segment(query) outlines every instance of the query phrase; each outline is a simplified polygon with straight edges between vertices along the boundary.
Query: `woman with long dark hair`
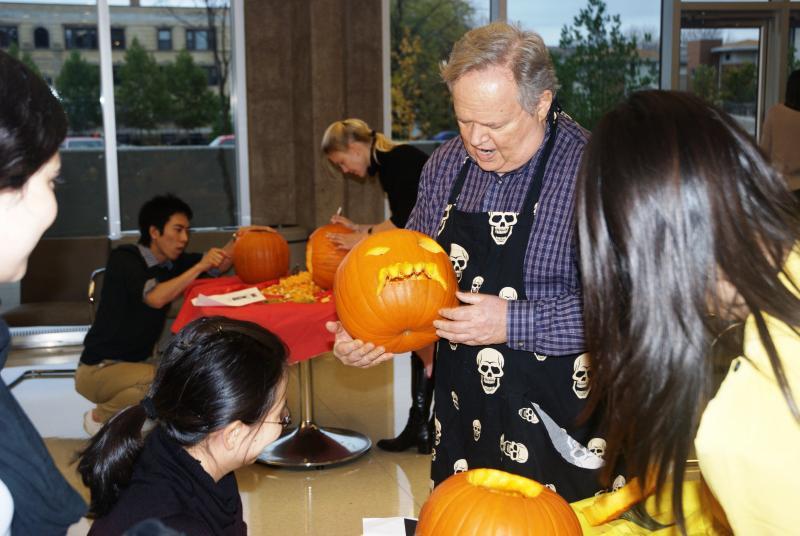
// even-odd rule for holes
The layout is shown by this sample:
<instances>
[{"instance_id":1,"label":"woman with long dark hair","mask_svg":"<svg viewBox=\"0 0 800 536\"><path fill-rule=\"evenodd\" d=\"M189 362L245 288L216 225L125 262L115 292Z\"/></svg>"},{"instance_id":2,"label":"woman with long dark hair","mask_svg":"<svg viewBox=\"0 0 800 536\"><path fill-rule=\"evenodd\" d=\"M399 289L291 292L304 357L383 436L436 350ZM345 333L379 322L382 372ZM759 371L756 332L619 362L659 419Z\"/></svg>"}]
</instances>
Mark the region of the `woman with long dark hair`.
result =
<instances>
[{"instance_id":1,"label":"woman with long dark hair","mask_svg":"<svg viewBox=\"0 0 800 536\"><path fill-rule=\"evenodd\" d=\"M43 233L54 221L58 210L54 190L60 170L59 146L66 134L67 122L63 108L42 79L21 63L0 50L0 283L19 281L26 272L28 258ZM38 433L4 382L0 383L0 483L7 487L14 502L11 534L63 535L69 526L80 519L85 511L85 503L59 473ZM0 369L5 365L9 350L10 336L6 323L0 318ZM8 527L0 527L0 534L5 534Z\"/></svg>"},{"instance_id":2,"label":"woman with long dark hair","mask_svg":"<svg viewBox=\"0 0 800 536\"><path fill-rule=\"evenodd\" d=\"M233 471L254 461L267 445L276 439L289 421L285 403L287 378L285 345L275 335L252 323L219 317L197 319L180 331L164 353L148 395L137 405L128 407L107 422L80 456L78 470L91 492L90 517L96 517L89 534L120 535L142 520L156 518L171 528L193 535L244 535L247 531L242 515L242 505ZM149 418L156 426L144 440L142 428Z\"/></svg>"},{"instance_id":3,"label":"woman with long dark hair","mask_svg":"<svg viewBox=\"0 0 800 536\"><path fill-rule=\"evenodd\" d=\"M800 527L800 465L796 459L800 442L800 335L800 302L798 291L800 271L798 208L783 179L767 162L752 139L728 115L691 94L662 91L637 92L601 119L586 150L577 189L577 212L587 337L594 371L591 404L605 403L606 449L606 477L622 456L631 472L644 480L650 468L656 467L658 488L671 480L674 513L679 524L684 524L681 499L685 468L693 439L702 474L735 532L745 534L788 534ZM719 334L720 319L744 322L744 347L716 394L711 392L712 378L710 348Z\"/></svg>"}]
</instances>

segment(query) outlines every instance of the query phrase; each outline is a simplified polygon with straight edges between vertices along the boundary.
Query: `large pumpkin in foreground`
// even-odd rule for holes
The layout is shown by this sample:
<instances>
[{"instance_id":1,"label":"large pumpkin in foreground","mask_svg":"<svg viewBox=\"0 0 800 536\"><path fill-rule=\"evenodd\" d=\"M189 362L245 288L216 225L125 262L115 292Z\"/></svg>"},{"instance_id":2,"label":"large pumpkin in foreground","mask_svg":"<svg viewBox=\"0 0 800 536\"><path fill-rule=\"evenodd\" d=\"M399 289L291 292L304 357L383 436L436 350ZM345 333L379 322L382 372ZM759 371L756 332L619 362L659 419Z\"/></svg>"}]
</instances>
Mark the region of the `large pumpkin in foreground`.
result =
<instances>
[{"instance_id":1,"label":"large pumpkin in foreground","mask_svg":"<svg viewBox=\"0 0 800 536\"><path fill-rule=\"evenodd\" d=\"M453 475L435 488L421 509L416 532L417 536L477 536L492 535L515 536L569 536L582 534L581 526L573 510L562 497L545 486L533 480L501 471L490 469L476 469Z\"/></svg>"},{"instance_id":2,"label":"large pumpkin in foreground","mask_svg":"<svg viewBox=\"0 0 800 536\"><path fill-rule=\"evenodd\" d=\"M236 240L233 253L234 265L237 276L244 282L250 284L276 279L287 274L289 269L289 247L287 241L277 232L257 230L250 230Z\"/></svg>"},{"instance_id":3,"label":"large pumpkin in foreground","mask_svg":"<svg viewBox=\"0 0 800 536\"><path fill-rule=\"evenodd\" d=\"M358 243L347 255L337 270L334 285L334 292L337 314L346 331L355 338L382 346L389 352L398 353L422 348L438 339L433 324L440 308L457 306L458 302L455 296L457 281L449 257L436 241L425 235L411 230L392 230L370 236Z\"/></svg>"},{"instance_id":4,"label":"large pumpkin in foreground","mask_svg":"<svg viewBox=\"0 0 800 536\"><path fill-rule=\"evenodd\" d=\"M328 233L350 234L354 231L341 224L329 224L319 227L309 237L306 248L306 266L311 275L314 282L320 287L327 290L332 288L336 270L348 251L339 248L327 237Z\"/></svg>"}]
</instances>

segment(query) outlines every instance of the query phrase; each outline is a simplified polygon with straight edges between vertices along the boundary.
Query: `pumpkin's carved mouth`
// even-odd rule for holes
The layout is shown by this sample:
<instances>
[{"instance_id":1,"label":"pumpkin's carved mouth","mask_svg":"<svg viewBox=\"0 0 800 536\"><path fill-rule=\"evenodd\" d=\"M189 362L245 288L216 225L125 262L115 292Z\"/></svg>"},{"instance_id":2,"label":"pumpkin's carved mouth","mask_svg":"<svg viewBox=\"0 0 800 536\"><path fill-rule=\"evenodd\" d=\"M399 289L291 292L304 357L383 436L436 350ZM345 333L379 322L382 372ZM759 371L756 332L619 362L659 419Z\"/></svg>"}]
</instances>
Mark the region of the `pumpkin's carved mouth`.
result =
<instances>
[{"instance_id":1,"label":"pumpkin's carved mouth","mask_svg":"<svg viewBox=\"0 0 800 536\"><path fill-rule=\"evenodd\" d=\"M387 283L411 280L431 280L440 284L443 290L447 291L447 285L445 280L440 273L436 263L421 263L401 262L386 266L380 269L378 275L378 281L375 294L380 295Z\"/></svg>"}]
</instances>

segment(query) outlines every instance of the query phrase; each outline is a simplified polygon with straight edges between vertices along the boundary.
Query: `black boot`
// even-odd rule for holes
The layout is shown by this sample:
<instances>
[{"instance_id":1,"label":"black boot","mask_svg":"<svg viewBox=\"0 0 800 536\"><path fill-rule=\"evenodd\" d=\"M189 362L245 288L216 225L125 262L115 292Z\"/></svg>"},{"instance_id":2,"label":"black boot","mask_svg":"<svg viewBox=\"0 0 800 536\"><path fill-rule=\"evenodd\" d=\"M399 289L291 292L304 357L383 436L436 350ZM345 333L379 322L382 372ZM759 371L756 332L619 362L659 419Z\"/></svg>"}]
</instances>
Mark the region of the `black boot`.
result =
<instances>
[{"instance_id":1,"label":"black boot","mask_svg":"<svg viewBox=\"0 0 800 536\"><path fill-rule=\"evenodd\" d=\"M426 376L423 361L413 352L411 358L412 373L411 380L412 403L407 424L399 436L393 439L383 439L378 441L377 445L380 449L392 452L400 452L415 446L419 453L427 454L431 453L433 435L432 426L432 421L429 417L433 388L433 379Z\"/></svg>"}]
</instances>

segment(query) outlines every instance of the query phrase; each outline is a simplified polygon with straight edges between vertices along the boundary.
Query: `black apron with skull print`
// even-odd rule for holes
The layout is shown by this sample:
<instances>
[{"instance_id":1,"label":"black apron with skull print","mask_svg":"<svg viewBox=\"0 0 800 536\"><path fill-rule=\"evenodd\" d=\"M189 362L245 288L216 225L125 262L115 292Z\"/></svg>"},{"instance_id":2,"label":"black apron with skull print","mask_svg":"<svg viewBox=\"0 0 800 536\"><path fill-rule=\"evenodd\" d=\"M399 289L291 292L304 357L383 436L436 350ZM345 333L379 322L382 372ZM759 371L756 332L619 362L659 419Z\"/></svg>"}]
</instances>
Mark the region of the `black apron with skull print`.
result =
<instances>
[{"instance_id":1,"label":"black apron with skull print","mask_svg":"<svg viewBox=\"0 0 800 536\"><path fill-rule=\"evenodd\" d=\"M575 421L584 406L589 390L589 364L587 355L547 357L501 345L478 346L456 345L440 340L435 365L435 434L431 480L437 485L454 473L481 467L498 469L531 478L554 488L569 501L591 496L600 489L595 472L601 465L605 441L593 435L594 422L577 428ZM526 299L524 279L524 261L545 170L557 133L557 112L550 112L550 132L520 213L506 212L468 213L458 209L458 201L471 161L466 159L452 188L446 211L438 230L438 242L450 254L462 291L494 294L506 299Z\"/></svg>"}]
</instances>

